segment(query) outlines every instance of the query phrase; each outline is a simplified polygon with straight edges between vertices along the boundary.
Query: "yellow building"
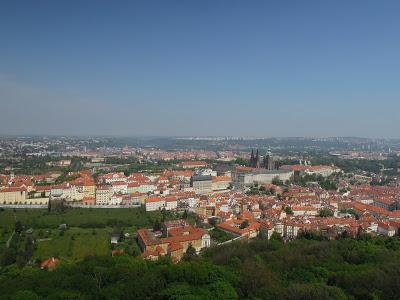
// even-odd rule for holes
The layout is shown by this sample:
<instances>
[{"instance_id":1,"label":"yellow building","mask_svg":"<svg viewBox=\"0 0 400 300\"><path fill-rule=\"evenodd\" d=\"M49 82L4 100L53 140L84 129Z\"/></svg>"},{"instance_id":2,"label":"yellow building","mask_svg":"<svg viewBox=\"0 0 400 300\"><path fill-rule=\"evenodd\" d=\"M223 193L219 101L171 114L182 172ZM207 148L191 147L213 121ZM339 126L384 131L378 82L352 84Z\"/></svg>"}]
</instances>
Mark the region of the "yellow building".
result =
<instances>
[{"instance_id":1,"label":"yellow building","mask_svg":"<svg viewBox=\"0 0 400 300\"><path fill-rule=\"evenodd\" d=\"M85 182L85 184L83 186L83 192L85 196L90 197L95 197L96 193L96 188L94 182Z\"/></svg>"},{"instance_id":2,"label":"yellow building","mask_svg":"<svg viewBox=\"0 0 400 300\"><path fill-rule=\"evenodd\" d=\"M25 188L17 187L8 187L0 190L0 203L3 204L24 204L26 201L26 190Z\"/></svg>"},{"instance_id":3,"label":"yellow building","mask_svg":"<svg viewBox=\"0 0 400 300\"><path fill-rule=\"evenodd\" d=\"M231 177L225 176L215 176L213 177L212 178L212 189L213 191L224 190L228 189L231 183Z\"/></svg>"}]
</instances>

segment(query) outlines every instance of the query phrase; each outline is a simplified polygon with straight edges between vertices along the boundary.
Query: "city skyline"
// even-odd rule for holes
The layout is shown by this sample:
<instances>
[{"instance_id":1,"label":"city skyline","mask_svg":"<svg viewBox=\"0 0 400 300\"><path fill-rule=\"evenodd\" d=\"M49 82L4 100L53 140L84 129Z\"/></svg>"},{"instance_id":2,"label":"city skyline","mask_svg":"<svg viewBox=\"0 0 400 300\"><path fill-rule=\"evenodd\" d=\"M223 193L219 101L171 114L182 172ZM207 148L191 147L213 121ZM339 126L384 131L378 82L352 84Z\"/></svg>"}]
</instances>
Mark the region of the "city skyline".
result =
<instances>
[{"instance_id":1,"label":"city skyline","mask_svg":"<svg viewBox=\"0 0 400 300\"><path fill-rule=\"evenodd\" d=\"M293 0L191 0L81 0L0 0L0 299L11 299L283 299L400 299L400 135L398 131L400 104L400 1L352 0L347 1Z\"/></svg>"},{"instance_id":2,"label":"city skyline","mask_svg":"<svg viewBox=\"0 0 400 300\"><path fill-rule=\"evenodd\" d=\"M288 1L284 3L256 1L249 5L236 1L217 1L187 2L181 1L121 2L115 5L103 1L80 3L41 1L27 2L1 2L0 7L0 34L2 41L0 48L0 102L1 108L0 135L137 136L203 136L304 137L353 136L380 138L400 138L397 132L399 101L400 42L396 38L400 24L397 14L400 4L389 0L383 6L373 1L353 1L345 3L329 3Z\"/></svg>"}]
</instances>

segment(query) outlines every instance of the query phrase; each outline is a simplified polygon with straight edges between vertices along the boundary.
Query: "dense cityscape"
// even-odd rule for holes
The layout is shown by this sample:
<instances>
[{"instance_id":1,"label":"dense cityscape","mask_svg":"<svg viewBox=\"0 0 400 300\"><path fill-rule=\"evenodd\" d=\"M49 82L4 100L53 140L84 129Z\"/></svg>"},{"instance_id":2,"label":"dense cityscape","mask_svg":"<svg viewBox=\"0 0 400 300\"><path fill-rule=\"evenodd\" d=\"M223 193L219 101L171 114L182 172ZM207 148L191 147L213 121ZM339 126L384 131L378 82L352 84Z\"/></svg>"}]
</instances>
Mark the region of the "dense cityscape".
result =
<instances>
[{"instance_id":1,"label":"dense cityscape","mask_svg":"<svg viewBox=\"0 0 400 300\"><path fill-rule=\"evenodd\" d=\"M169 261L173 264L183 261L192 261L238 244L261 241L289 244L297 240L328 240L378 238L385 243L395 243L396 250L400 245L397 237L400 233L400 149L398 141L349 138L322 139L296 138L268 139L146 138L3 137L0 143L0 184L1 266L4 271L12 267L54 270L66 264L77 263L91 256L134 256L149 261Z\"/></svg>"}]
</instances>

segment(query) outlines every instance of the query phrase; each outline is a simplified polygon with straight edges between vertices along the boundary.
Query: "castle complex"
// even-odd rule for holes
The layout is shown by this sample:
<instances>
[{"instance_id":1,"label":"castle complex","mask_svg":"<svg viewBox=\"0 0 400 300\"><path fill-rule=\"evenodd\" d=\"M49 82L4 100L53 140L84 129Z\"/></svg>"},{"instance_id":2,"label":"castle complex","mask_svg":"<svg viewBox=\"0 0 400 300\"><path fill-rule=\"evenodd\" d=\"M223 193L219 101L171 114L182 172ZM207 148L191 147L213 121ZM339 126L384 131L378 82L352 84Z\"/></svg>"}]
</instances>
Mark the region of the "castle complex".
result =
<instances>
[{"instance_id":1,"label":"castle complex","mask_svg":"<svg viewBox=\"0 0 400 300\"><path fill-rule=\"evenodd\" d=\"M256 150L256 154L254 154L254 150L252 149L250 160L250 166L254 168L263 168L269 170L276 170L277 168L276 163L273 158L270 151L267 152L264 156L261 164L261 161L258 149Z\"/></svg>"}]
</instances>

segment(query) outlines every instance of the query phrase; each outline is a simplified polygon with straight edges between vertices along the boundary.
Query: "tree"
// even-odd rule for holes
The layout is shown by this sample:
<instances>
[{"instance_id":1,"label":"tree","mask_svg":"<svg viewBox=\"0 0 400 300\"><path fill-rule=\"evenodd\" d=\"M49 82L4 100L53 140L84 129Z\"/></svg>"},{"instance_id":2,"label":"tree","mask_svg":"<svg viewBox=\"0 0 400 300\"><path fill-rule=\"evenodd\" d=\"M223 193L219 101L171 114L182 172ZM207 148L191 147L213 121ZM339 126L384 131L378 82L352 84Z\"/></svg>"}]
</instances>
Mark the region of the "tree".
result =
<instances>
[{"instance_id":1,"label":"tree","mask_svg":"<svg viewBox=\"0 0 400 300\"><path fill-rule=\"evenodd\" d=\"M3 266L7 266L13 264L16 260L16 254L14 250L15 249L7 248L6 248L0 256L0 265Z\"/></svg>"},{"instance_id":2,"label":"tree","mask_svg":"<svg viewBox=\"0 0 400 300\"><path fill-rule=\"evenodd\" d=\"M241 158L237 158L235 161L235 163L239 165L248 166L250 165L249 160Z\"/></svg>"},{"instance_id":3,"label":"tree","mask_svg":"<svg viewBox=\"0 0 400 300\"><path fill-rule=\"evenodd\" d=\"M108 256L88 257L80 261L72 262L51 272L41 271L36 267L32 267L19 269L16 265L1 269L0 284L0 299L142 299L349 299L399 299L399 287L400 243L397 238L382 237L365 239L343 239L328 241L321 241L298 239L288 243L279 242L280 236L275 232L270 240L255 239L244 242L239 241L205 250L205 258L196 255L191 244L184 256L194 258L174 265L168 257L163 257L156 263L126 255L112 257ZM131 254L133 249L128 249Z\"/></svg>"},{"instance_id":4,"label":"tree","mask_svg":"<svg viewBox=\"0 0 400 300\"><path fill-rule=\"evenodd\" d=\"M255 261L249 258L245 260L242 266L242 273L246 275L241 277L240 287L247 299L248 298L255 298L255 297L260 289L271 288L275 286L275 277L271 270L266 267L265 265L260 262Z\"/></svg>"},{"instance_id":5,"label":"tree","mask_svg":"<svg viewBox=\"0 0 400 300\"><path fill-rule=\"evenodd\" d=\"M334 182L327 180L321 180L323 181L319 181L319 183L321 187L322 188L326 190L336 190L337 188L336 184Z\"/></svg>"},{"instance_id":6,"label":"tree","mask_svg":"<svg viewBox=\"0 0 400 300\"><path fill-rule=\"evenodd\" d=\"M209 288L210 291L213 296L214 299L236 299L239 297L238 296L234 288L228 283L224 281L216 281L211 284Z\"/></svg>"},{"instance_id":7,"label":"tree","mask_svg":"<svg viewBox=\"0 0 400 300\"><path fill-rule=\"evenodd\" d=\"M162 221L163 223L166 219L167 212L164 206L161 211L162 217Z\"/></svg>"},{"instance_id":8,"label":"tree","mask_svg":"<svg viewBox=\"0 0 400 300\"><path fill-rule=\"evenodd\" d=\"M334 216L334 212L332 210L328 209L323 209L319 212L319 216L322 217L332 217Z\"/></svg>"},{"instance_id":9,"label":"tree","mask_svg":"<svg viewBox=\"0 0 400 300\"><path fill-rule=\"evenodd\" d=\"M212 226L216 226L218 223L219 219L216 217L212 217L214 218L210 218L208 221L208 223Z\"/></svg>"},{"instance_id":10,"label":"tree","mask_svg":"<svg viewBox=\"0 0 400 300\"><path fill-rule=\"evenodd\" d=\"M196 257L197 256L195 248L193 247L191 243L190 243L187 249L185 255L184 253L183 259L189 261Z\"/></svg>"},{"instance_id":11,"label":"tree","mask_svg":"<svg viewBox=\"0 0 400 300\"><path fill-rule=\"evenodd\" d=\"M19 291L10 299L15 300L38 300L42 298L38 296L38 295L31 291L27 290L22 290L24 291Z\"/></svg>"},{"instance_id":12,"label":"tree","mask_svg":"<svg viewBox=\"0 0 400 300\"><path fill-rule=\"evenodd\" d=\"M160 231L161 229L161 223L159 219L156 219L153 226L153 230L156 231Z\"/></svg>"},{"instance_id":13,"label":"tree","mask_svg":"<svg viewBox=\"0 0 400 300\"><path fill-rule=\"evenodd\" d=\"M25 257L26 261L29 261L33 255L34 249L34 242L32 237L30 236L29 235L26 239L25 244L25 251L23 253L24 259Z\"/></svg>"},{"instance_id":14,"label":"tree","mask_svg":"<svg viewBox=\"0 0 400 300\"><path fill-rule=\"evenodd\" d=\"M284 184L282 180L280 180L278 176L277 176L273 178L272 183L272 184L280 186L283 186Z\"/></svg>"},{"instance_id":15,"label":"tree","mask_svg":"<svg viewBox=\"0 0 400 300\"><path fill-rule=\"evenodd\" d=\"M305 231L300 231L298 235L299 240L300 239L303 238L309 240L316 240L320 241L328 239L320 233L322 232L311 231L307 230Z\"/></svg>"},{"instance_id":16,"label":"tree","mask_svg":"<svg viewBox=\"0 0 400 300\"><path fill-rule=\"evenodd\" d=\"M125 238L125 237L122 230L121 231L119 235L118 242L123 242Z\"/></svg>"},{"instance_id":17,"label":"tree","mask_svg":"<svg viewBox=\"0 0 400 300\"><path fill-rule=\"evenodd\" d=\"M15 232L19 234L22 232L23 228L22 223L19 221L18 220L15 224Z\"/></svg>"},{"instance_id":18,"label":"tree","mask_svg":"<svg viewBox=\"0 0 400 300\"><path fill-rule=\"evenodd\" d=\"M275 231L274 231L271 236L270 241L276 241L283 242L283 238L282 238L281 234Z\"/></svg>"},{"instance_id":19,"label":"tree","mask_svg":"<svg viewBox=\"0 0 400 300\"><path fill-rule=\"evenodd\" d=\"M240 229L244 229L248 227L249 225L249 221L247 220L245 220L241 223L240 228Z\"/></svg>"},{"instance_id":20,"label":"tree","mask_svg":"<svg viewBox=\"0 0 400 300\"><path fill-rule=\"evenodd\" d=\"M286 206L288 207L285 207L284 212L285 210L286 214L293 214L292 208L290 206Z\"/></svg>"}]
</instances>

